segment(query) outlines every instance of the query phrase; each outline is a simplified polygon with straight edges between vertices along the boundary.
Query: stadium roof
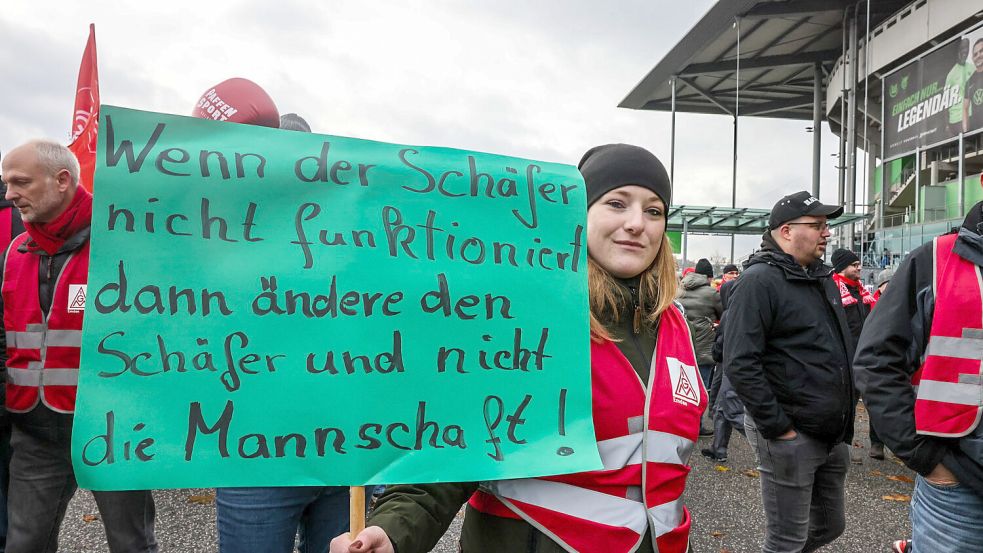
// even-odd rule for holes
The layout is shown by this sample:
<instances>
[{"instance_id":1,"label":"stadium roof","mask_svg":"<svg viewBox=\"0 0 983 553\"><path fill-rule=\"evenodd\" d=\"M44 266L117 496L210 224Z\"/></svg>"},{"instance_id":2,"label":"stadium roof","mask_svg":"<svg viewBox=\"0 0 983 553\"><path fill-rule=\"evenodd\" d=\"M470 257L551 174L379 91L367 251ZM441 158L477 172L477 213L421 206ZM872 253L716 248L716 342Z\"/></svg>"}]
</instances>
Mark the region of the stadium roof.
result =
<instances>
[{"instance_id":1,"label":"stadium roof","mask_svg":"<svg viewBox=\"0 0 983 553\"><path fill-rule=\"evenodd\" d=\"M824 79L842 53L844 30L844 8L855 3L865 7L868 2L853 0L719 0L680 41L623 99L618 107L665 111L671 111L672 77L677 77L676 111L696 113L733 114L735 102L735 70L737 54L737 34L734 23L740 19L740 115L813 120L814 66L819 63ZM878 0L870 3L872 28L913 0ZM861 9L860 34L867 24Z\"/></svg>"},{"instance_id":2,"label":"stadium roof","mask_svg":"<svg viewBox=\"0 0 983 553\"><path fill-rule=\"evenodd\" d=\"M768 227L769 209L739 208L727 208L707 206L697 206L682 205L671 207L668 217L667 230L672 231L684 231L684 226L687 233L752 234L760 234ZM831 227L838 226L865 219L867 215L855 213L846 213L829 221Z\"/></svg>"}]
</instances>

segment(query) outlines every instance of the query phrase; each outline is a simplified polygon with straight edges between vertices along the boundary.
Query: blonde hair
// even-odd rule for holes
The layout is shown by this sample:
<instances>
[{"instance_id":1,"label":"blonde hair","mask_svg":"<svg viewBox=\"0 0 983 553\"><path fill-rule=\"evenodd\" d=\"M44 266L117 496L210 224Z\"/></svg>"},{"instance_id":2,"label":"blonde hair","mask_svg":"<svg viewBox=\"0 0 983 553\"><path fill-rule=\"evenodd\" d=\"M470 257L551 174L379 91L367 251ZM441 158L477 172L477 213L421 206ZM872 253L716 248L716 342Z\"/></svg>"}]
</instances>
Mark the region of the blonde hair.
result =
<instances>
[{"instance_id":1,"label":"blonde hair","mask_svg":"<svg viewBox=\"0 0 983 553\"><path fill-rule=\"evenodd\" d=\"M644 316L645 323L655 325L664 311L674 302L677 293L676 264L670 242L667 235L663 234L662 242L659 252L651 265L639 275L639 307L652 310ZM614 277L588 255L588 281L590 312L590 331L591 339L598 342L613 341L611 334L601 321L602 315L611 314L616 322L630 299L620 292L620 288L614 281Z\"/></svg>"}]
</instances>

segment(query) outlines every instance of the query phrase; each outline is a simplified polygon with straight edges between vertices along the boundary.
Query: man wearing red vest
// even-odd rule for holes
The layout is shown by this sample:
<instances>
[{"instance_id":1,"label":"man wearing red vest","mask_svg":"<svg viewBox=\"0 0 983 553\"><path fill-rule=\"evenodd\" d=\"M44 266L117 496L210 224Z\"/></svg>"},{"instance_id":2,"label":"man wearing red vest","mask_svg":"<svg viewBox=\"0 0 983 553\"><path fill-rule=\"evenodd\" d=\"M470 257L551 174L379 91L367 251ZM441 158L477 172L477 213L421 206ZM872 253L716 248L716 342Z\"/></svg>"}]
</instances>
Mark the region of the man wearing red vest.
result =
<instances>
[{"instance_id":1,"label":"man wearing red vest","mask_svg":"<svg viewBox=\"0 0 983 553\"><path fill-rule=\"evenodd\" d=\"M71 435L78 377L85 288L87 281L92 196L78 184L80 167L74 155L65 147L51 141L33 141L13 149L2 161L2 175L7 187L5 199L14 203L21 215L27 230L12 241L3 260L2 304L6 358L6 407L12 423L8 532L7 553L56 553L60 523L77 486L71 461ZM153 499L149 491L126 491L118 492L93 492L107 533L108 549L114 553L156 552Z\"/></svg>"},{"instance_id":2,"label":"man wearing red vest","mask_svg":"<svg viewBox=\"0 0 983 553\"><path fill-rule=\"evenodd\" d=\"M884 443L918 475L910 507L914 552L983 551L983 532L979 529L983 514L983 429L979 424L983 408L982 364L983 354L983 205L982 201L971 208L961 227L912 251L896 271L889 286L872 311L860 339L854 366L870 417Z\"/></svg>"}]
</instances>

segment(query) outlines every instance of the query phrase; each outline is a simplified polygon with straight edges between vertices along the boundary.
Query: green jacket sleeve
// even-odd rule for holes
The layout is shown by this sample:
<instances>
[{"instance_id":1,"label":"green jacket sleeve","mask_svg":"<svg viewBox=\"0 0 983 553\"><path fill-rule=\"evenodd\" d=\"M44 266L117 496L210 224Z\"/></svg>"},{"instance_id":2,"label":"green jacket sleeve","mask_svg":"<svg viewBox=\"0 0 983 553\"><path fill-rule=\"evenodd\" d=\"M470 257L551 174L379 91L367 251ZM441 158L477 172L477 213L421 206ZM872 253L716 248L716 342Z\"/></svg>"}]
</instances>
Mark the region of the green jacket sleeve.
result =
<instances>
[{"instance_id":1,"label":"green jacket sleeve","mask_svg":"<svg viewBox=\"0 0 983 553\"><path fill-rule=\"evenodd\" d=\"M367 526L377 525L386 532L394 546L397 553L425 553L431 551L443 535L462 506L478 488L477 482L465 483L418 484L396 485L390 486L379 500L374 510L366 522Z\"/></svg>"}]
</instances>

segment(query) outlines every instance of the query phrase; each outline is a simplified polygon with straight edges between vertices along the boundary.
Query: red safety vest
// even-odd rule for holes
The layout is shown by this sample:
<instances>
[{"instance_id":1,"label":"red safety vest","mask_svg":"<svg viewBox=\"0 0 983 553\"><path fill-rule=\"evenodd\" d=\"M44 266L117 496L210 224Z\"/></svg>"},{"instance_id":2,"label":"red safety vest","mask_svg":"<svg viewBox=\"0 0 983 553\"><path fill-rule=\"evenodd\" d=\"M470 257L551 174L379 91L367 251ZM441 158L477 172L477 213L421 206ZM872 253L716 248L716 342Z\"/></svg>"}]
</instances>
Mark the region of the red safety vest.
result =
<instances>
[{"instance_id":1,"label":"red safety vest","mask_svg":"<svg viewBox=\"0 0 983 553\"><path fill-rule=\"evenodd\" d=\"M935 304L932 325L923 363L911 380L917 391L914 412L917 432L921 434L948 437L966 436L978 426L983 410L983 393L981 359L983 355L983 280L979 266L962 258L953 252L956 234L936 238L933 243L934 276L933 281Z\"/></svg>"},{"instance_id":2,"label":"red safety vest","mask_svg":"<svg viewBox=\"0 0 983 553\"><path fill-rule=\"evenodd\" d=\"M698 437L700 419L708 399L700 378L688 326L682 314L673 306L662 314L647 391L629 362L613 342L591 343L593 418L598 449L604 465L603 470L556 476L488 482L470 500L471 507L488 514L526 520L566 550L575 553L628 553L637 550L648 529L660 553L682 553L687 551L691 519L681 499L690 467L686 464Z\"/></svg>"},{"instance_id":3,"label":"red safety vest","mask_svg":"<svg viewBox=\"0 0 983 553\"><path fill-rule=\"evenodd\" d=\"M63 413L74 413L75 405L89 256L88 242L70 256L57 277L51 305L46 318L41 310L38 292L40 256L17 250L29 237L27 233L23 233L13 240L7 252L3 275L2 295L4 304L4 327L6 332L7 356L6 408L12 412L27 412L34 408L39 400L52 410Z\"/></svg>"}]
</instances>

